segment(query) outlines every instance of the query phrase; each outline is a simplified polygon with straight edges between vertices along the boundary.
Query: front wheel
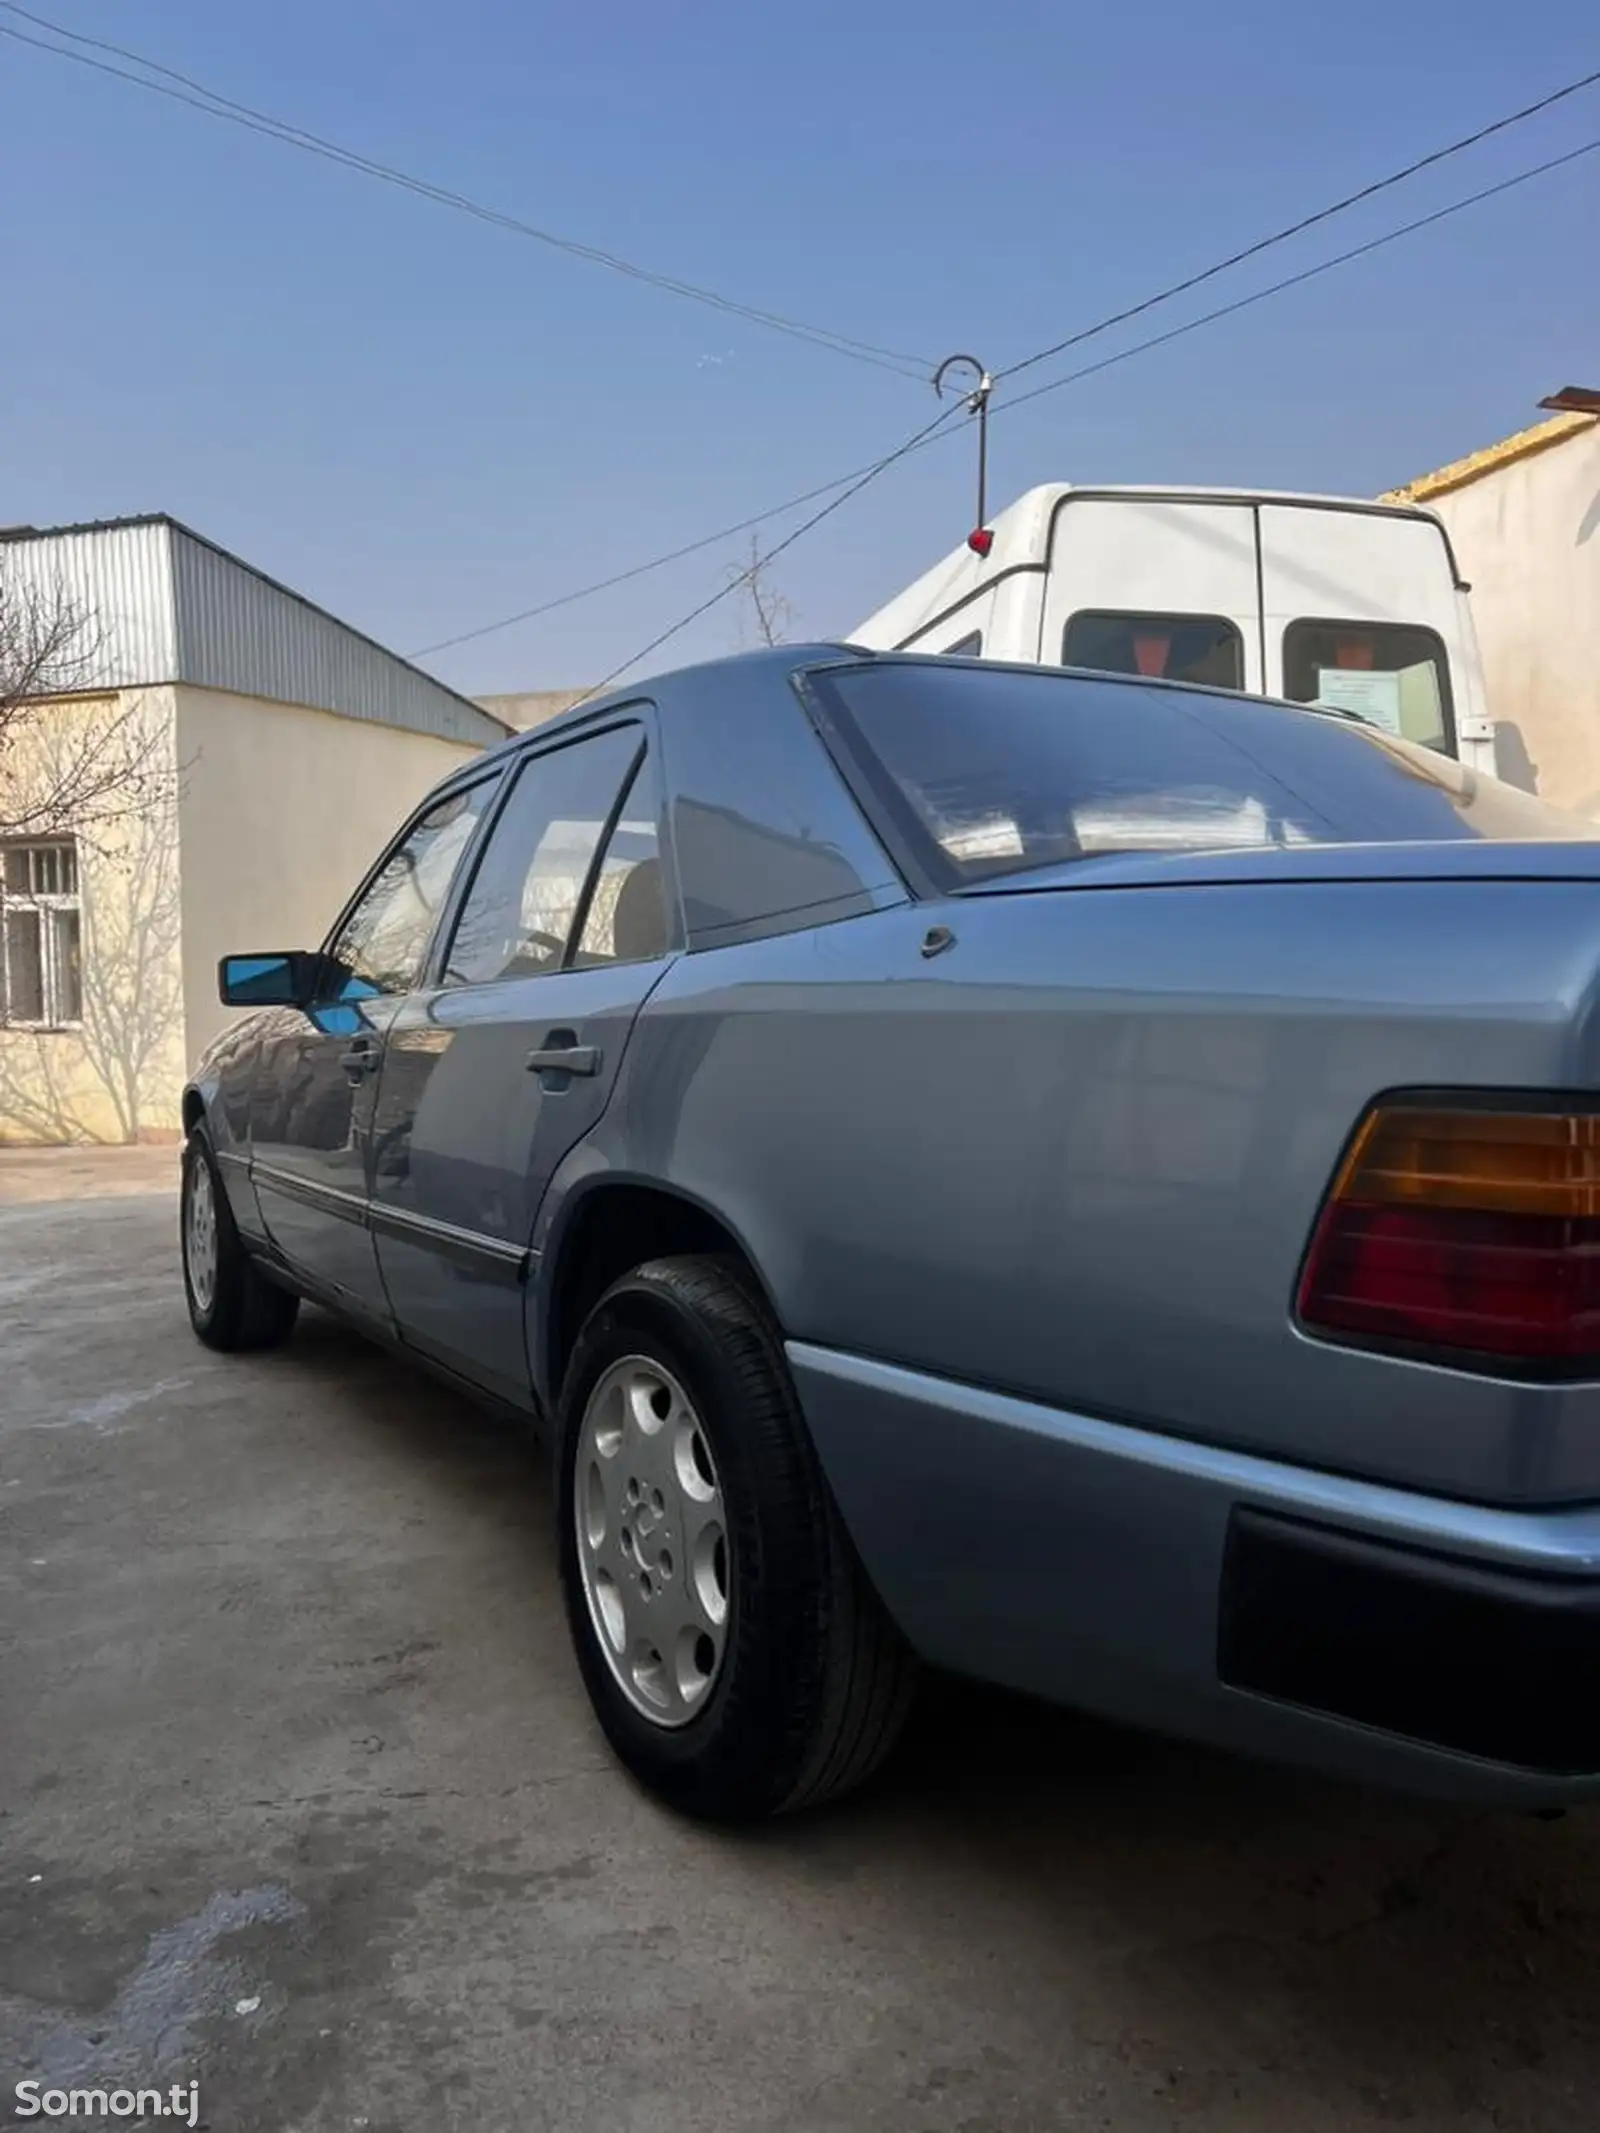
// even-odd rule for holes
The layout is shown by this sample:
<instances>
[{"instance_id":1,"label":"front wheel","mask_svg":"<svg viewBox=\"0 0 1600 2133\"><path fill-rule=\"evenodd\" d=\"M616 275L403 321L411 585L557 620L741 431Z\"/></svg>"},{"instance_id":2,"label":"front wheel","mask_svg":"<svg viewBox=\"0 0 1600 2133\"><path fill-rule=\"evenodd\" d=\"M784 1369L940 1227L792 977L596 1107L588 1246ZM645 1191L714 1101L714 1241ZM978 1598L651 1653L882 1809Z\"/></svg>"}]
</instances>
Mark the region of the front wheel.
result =
<instances>
[{"instance_id":1,"label":"front wheel","mask_svg":"<svg viewBox=\"0 0 1600 2133\"><path fill-rule=\"evenodd\" d=\"M566 1378L557 1423L561 1571L569 1624L591 1703L615 1752L641 1781L681 1812L741 1823L819 1803L862 1782L891 1750L909 1708L915 1663L870 1586L840 1522L807 1436L781 1346L767 1315L729 1261L687 1257L650 1262L615 1284L586 1324Z\"/></svg>"},{"instance_id":2,"label":"front wheel","mask_svg":"<svg viewBox=\"0 0 1600 2133\"><path fill-rule=\"evenodd\" d=\"M204 1344L224 1352L258 1349L281 1344L293 1330L300 1299L269 1281L249 1257L234 1221L216 1161L203 1128L195 1128L184 1146L180 1192L182 1265L186 1299L193 1331Z\"/></svg>"}]
</instances>

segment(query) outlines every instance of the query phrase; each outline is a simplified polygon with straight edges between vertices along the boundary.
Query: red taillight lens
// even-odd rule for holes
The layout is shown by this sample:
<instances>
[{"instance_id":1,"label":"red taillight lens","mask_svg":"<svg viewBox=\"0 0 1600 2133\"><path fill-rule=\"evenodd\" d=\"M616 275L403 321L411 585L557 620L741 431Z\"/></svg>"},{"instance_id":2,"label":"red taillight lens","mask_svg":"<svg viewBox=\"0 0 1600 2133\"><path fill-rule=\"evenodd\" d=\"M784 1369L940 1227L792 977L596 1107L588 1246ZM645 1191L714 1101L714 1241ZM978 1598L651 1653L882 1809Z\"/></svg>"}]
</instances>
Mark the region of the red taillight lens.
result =
<instances>
[{"instance_id":1,"label":"red taillight lens","mask_svg":"<svg viewBox=\"0 0 1600 2133\"><path fill-rule=\"evenodd\" d=\"M1298 1314L1307 1328L1518 1362L1600 1370L1600 1114L1391 1107L1369 1114L1335 1180L1308 1253L1298 1298Z\"/></svg>"}]
</instances>

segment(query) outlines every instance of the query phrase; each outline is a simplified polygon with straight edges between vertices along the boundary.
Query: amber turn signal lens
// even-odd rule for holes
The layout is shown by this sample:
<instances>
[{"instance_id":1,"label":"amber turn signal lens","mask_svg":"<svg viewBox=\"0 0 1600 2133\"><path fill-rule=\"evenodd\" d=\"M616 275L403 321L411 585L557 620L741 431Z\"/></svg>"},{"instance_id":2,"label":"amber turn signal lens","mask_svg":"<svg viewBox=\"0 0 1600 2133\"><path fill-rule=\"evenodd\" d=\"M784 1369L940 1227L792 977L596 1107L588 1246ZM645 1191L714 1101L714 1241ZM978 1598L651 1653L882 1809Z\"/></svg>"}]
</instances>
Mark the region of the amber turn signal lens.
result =
<instances>
[{"instance_id":1,"label":"amber turn signal lens","mask_svg":"<svg viewBox=\"0 0 1600 2133\"><path fill-rule=\"evenodd\" d=\"M1558 1368L1569 1376L1600 1371L1600 1115L1585 1112L1394 1106L1377 1107L1362 1124L1331 1187L1307 1256L1297 1301L1300 1320L1309 1330L1357 1335L1371 1342L1436 1351L1440 1360L1495 1357Z\"/></svg>"},{"instance_id":2,"label":"amber turn signal lens","mask_svg":"<svg viewBox=\"0 0 1600 2133\"><path fill-rule=\"evenodd\" d=\"M1455 1207L1491 1212L1600 1216L1600 1115L1538 1112L1436 1111L1397 1107L1372 1111L1355 1139L1334 1186L1335 1199L1372 1204Z\"/></svg>"}]
</instances>

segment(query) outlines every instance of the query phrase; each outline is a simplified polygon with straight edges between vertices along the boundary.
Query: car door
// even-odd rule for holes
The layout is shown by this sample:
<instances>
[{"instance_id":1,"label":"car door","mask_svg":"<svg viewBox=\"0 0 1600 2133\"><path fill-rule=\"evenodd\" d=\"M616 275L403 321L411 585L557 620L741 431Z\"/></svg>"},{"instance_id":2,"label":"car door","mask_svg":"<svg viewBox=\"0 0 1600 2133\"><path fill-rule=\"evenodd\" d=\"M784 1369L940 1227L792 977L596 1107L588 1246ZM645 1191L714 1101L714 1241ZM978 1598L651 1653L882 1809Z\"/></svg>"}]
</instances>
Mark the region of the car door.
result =
<instances>
[{"instance_id":1,"label":"car door","mask_svg":"<svg viewBox=\"0 0 1600 2133\"><path fill-rule=\"evenodd\" d=\"M674 939L660 859L659 783L642 715L638 712L604 728L527 752L492 826L428 985L405 1002L391 1022L378 1099L372 1215L378 1261L396 1325L404 1339L489 1389L521 1403L529 1396L524 1295L535 1214L552 1171L604 1111L635 1016L666 966Z\"/></svg>"},{"instance_id":2,"label":"car door","mask_svg":"<svg viewBox=\"0 0 1600 2133\"><path fill-rule=\"evenodd\" d=\"M319 997L305 1012L287 1010L264 1040L251 1103L251 1168L263 1220L273 1242L291 1264L343 1305L384 1319L387 1315L368 1222L372 1125L385 1035L406 993L421 975L444 903L498 781L497 775L458 789L428 806L398 837L342 917L323 951L325 978Z\"/></svg>"}]
</instances>

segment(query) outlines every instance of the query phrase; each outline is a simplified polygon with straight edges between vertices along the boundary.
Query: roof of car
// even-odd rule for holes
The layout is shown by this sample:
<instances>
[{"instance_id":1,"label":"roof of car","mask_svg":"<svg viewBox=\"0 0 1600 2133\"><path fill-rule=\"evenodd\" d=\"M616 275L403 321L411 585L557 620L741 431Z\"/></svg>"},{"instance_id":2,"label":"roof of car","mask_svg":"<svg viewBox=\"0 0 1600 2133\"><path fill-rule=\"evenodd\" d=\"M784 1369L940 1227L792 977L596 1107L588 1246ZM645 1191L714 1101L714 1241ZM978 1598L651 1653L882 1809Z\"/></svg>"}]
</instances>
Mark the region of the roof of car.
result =
<instances>
[{"instance_id":1,"label":"roof of car","mask_svg":"<svg viewBox=\"0 0 1600 2133\"><path fill-rule=\"evenodd\" d=\"M964 669L986 674L1007 673L1062 677L1090 687L1222 698L1233 704L1240 701L1240 692L1225 687L1188 681L948 654L866 648L840 639L787 643L691 663L588 698L535 727L512 736L453 773L441 790L474 781L485 767L589 727L631 704L670 701L690 693L697 678L740 670L785 678L801 670L846 662L924 666L945 671ZM1271 698L1263 699L1300 712L1319 712L1322 707ZM1354 714L1327 712L1330 718L1348 718Z\"/></svg>"},{"instance_id":2,"label":"roof of car","mask_svg":"<svg viewBox=\"0 0 1600 2133\"><path fill-rule=\"evenodd\" d=\"M870 659L878 655L840 641L819 641L799 644L787 643L695 662L586 697L563 712L505 741L480 758L478 765L573 732L626 705L677 693L698 675L738 668L786 675L798 669L844 658Z\"/></svg>"}]
</instances>

